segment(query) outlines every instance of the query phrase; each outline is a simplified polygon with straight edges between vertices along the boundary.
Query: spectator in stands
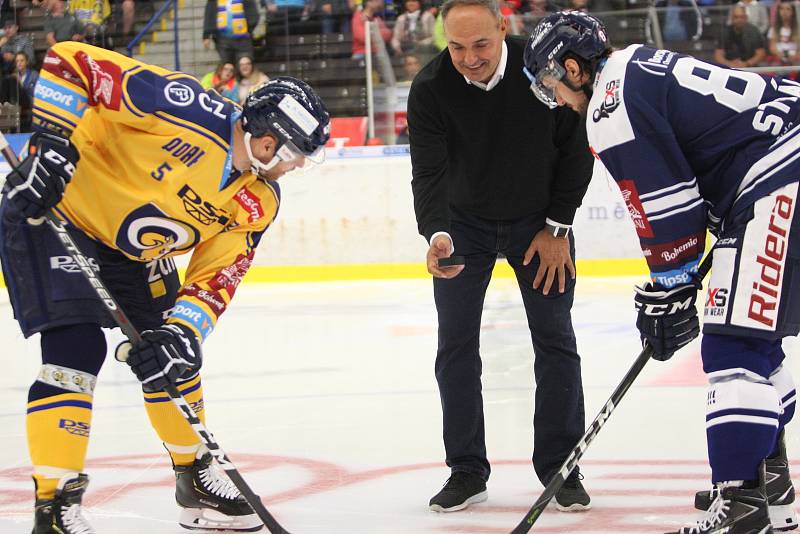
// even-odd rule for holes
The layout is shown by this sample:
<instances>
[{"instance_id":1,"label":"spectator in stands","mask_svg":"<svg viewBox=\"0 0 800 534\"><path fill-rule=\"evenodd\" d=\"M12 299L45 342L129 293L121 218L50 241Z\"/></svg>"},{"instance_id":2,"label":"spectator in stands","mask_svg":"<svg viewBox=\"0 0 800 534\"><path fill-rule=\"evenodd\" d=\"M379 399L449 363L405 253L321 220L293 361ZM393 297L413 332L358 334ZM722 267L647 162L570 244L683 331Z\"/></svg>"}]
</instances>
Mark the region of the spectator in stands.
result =
<instances>
[{"instance_id":1,"label":"spectator in stands","mask_svg":"<svg viewBox=\"0 0 800 534\"><path fill-rule=\"evenodd\" d=\"M766 35L770 24L768 9L758 0L741 0L737 3L741 5L747 10L748 22L758 28L762 35Z\"/></svg>"},{"instance_id":2,"label":"spectator in stands","mask_svg":"<svg viewBox=\"0 0 800 534\"><path fill-rule=\"evenodd\" d=\"M589 0L568 0L568 4L567 8L571 10L580 11L585 13L589 13Z\"/></svg>"},{"instance_id":3,"label":"spectator in stands","mask_svg":"<svg viewBox=\"0 0 800 534\"><path fill-rule=\"evenodd\" d=\"M221 62L215 71L207 73L201 80L201 86L206 89L214 89L222 96L235 102L239 102L239 97L238 86L235 76L235 68L233 64L228 62Z\"/></svg>"},{"instance_id":4,"label":"spectator in stands","mask_svg":"<svg viewBox=\"0 0 800 534\"><path fill-rule=\"evenodd\" d=\"M84 40L93 44L101 46L105 46L105 38L106 24L111 13L111 9L109 0L69 0L68 5L69 12L80 22L84 29Z\"/></svg>"},{"instance_id":5,"label":"spectator in stands","mask_svg":"<svg viewBox=\"0 0 800 534\"><path fill-rule=\"evenodd\" d=\"M252 32L257 26L259 19L258 9L255 0L208 0L205 7L203 31L203 44L206 49L210 49L213 40L222 63L236 64L240 58L245 56L254 57ZM237 101L237 97L233 97L234 101Z\"/></svg>"},{"instance_id":6,"label":"spectator in stands","mask_svg":"<svg viewBox=\"0 0 800 534\"><path fill-rule=\"evenodd\" d=\"M800 50L800 31L798 31L798 22L796 16L795 7L792 2L785 1L778 4L777 17L768 34L769 44L769 52L775 62L785 65L797 65L800 58L798 54Z\"/></svg>"},{"instance_id":7,"label":"spectator in stands","mask_svg":"<svg viewBox=\"0 0 800 534\"><path fill-rule=\"evenodd\" d=\"M306 30L303 27L310 14L312 7L306 0L262 0L266 8L267 30L270 34L279 35L301 33Z\"/></svg>"},{"instance_id":8,"label":"spectator in stands","mask_svg":"<svg viewBox=\"0 0 800 534\"><path fill-rule=\"evenodd\" d=\"M15 56L15 68L13 74L14 77L21 90L25 92L31 98L33 98L34 88L38 79L39 74L36 70L29 68L29 64L27 56L24 52L18 52Z\"/></svg>"},{"instance_id":9,"label":"spectator in stands","mask_svg":"<svg viewBox=\"0 0 800 534\"><path fill-rule=\"evenodd\" d=\"M15 55L14 68L10 75L5 76L0 87L0 99L4 102L8 102L19 107L20 119L20 131L26 132L31 130L33 92L38 76L38 72L34 70L29 69L27 55L23 52L19 52Z\"/></svg>"},{"instance_id":10,"label":"spectator in stands","mask_svg":"<svg viewBox=\"0 0 800 534\"><path fill-rule=\"evenodd\" d=\"M699 40L702 29L702 14L695 0L656 0L654 5L657 9L658 19L664 43L678 44L690 40ZM646 30L648 42L653 42L654 38L651 31L650 20L648 17Z\"/></svg>"},{"instance_id":11,"label":"spectator in stands","mask_svg":"<svg viewBox=\"0 0 800 534\"><path fill-rule=\"evenodd\" d=\"M354 0L312 0L310 8L311 15L318 19L321 25L321 33L325 34L329 34L337 32L344 33L350 33L351 18L356 6Z\"/></svg>"},{"instance_id":12,"label":"spectator in stands","mask_svg":"<svg viewBox=\"0 0 800 534\"><path fill-rule=\"evenodd\" d=\"M397 55L416 50L423 50L430 49L433 45L433 31L435 23L435 17L428 11L422 12L421 0L404 0L404 12L400 15L395 23L391 45Z\"/></svg>"},{"instance_id":13,"label":"spectator in stands","mask_svg":"<svg viewBox=\"0 0 800 534\"><path fill-rule=\"evenodd\" d=\"M403 57L403 79L400 81L411 82L422 67L422 63L419 56L414 53L406 53Z\"/></svg>"},{"instance_id":14,"label":"spectator in stands","mask_svg":"<svg viewBox=\"0 0 800 534\"><path fill-rule=\"evenodd\" d=\"M549 0L528 0L520 7L520 13L537 19L545 16L548 14L559 11L559 8Z\"/></svg>"},{"instance_id":15,"label":"spectator in stands","mask_svg":"<svg viewBox=\"0 0 800 534\"><path fill-rule=\"evenodd\" d=\"M0 50L3 60L3 73L9 73L13 72L15 65L15 57L18 52L23 52L28 58L30 64L35 63L35 56L32 38L28 35L19 33L19 27L13 19L10 18L5 20L3 25L4 33L0 40Z\"/></svg>"},{"instance_id":16,"label":"spectator in stands","mask_svg":"<svg viewBox=\"0 0 800 534\"><path fill-rule=\"evenodd\" d=\"M250 91L254 88L269 80L268 76L254 66L253 58L249 56L242 56L238 62L238 74L239 78L238 85L238 103L243 104Z\"/></svg>"},{"instance_id":17,"label":"spectator in stands","mask_svg":"<svg viewBox=\"0 0 800 534\"><path fill-rule=\"evenodd\" d=\"M763 62L766 56L764 37L755 25L748 23L748 16L745 6L740 3L731 7L731 24L724 29L722 37L714 54L714 61L723 65L737 68L757 66Z\"/></svg>"},{"instance_id":18,"label":"spectator in stands","mask_svg":"<svg viewBox=\"0 0 800 534\"><path fill-rule=\"evenodd\" d=\"M365 26L365 21L376 21L380 35L384 42L389 43L392 37L392 32L386 25L384 21L378 14L384 8L384 0L365 0L361 10L354 13L352 20L352 43L353 59L363 59L365 56L365 45L366 41Z\"/></svg>"},{"instance_id":19,"label":"spectator in stands","mask_svg":"<svg viewBox=\"0 0 800 534\"><path fill-rule=\"evenodd\" d=\"M437 51L441 51L447 48L447 41L446 37L444 33L443 20L440 12L439 14L438 12L434 28L433 42L434 46Z\"/></svg>"},{"instance_id":20,"label":"spectator in stands","mask_svg":"<svg viewBox=\"0 0 800 534\"><path fill-rule=\"evenodd\" d=\"M44 26L44 30L48 46L51 46L58 42L73 40L74 41L82 41L84 30L81 24L75 16L67 12L64 0L49 0L50 11L45 15Z\"/></svg>"},{"instance_id":21,"label":"spectator in stands","mask_svg":"<svg viewBox=\"0 0 800 534\"><path fill-rule=\"evenodd\" d=\"M135 17L135 5L134 0L116 0L118 1L122 16L122 33L125 39L129 39L132 35L133 28Z\"/></svg>"}]
</instances>

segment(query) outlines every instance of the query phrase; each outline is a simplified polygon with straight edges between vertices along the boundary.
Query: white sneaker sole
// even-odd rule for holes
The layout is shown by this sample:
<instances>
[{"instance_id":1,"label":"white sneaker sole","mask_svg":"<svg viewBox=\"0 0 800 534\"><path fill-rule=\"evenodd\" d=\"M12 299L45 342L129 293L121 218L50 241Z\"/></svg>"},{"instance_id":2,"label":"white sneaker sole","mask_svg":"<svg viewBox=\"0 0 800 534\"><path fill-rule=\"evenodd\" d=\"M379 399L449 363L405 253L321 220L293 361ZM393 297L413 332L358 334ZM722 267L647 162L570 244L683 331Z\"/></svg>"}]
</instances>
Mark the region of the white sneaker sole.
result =
<instances>
[{"instance_id":1,"label":"white sneaker sole","mask_svg":"<svg viewBox=\"0 0 800 534\"><path fill-rule=\"evenodd\" d=\"M591 503L584 505L577 503L567 506L563 506L553 499L553 501L558 511L570 513L587 511L591 509Z\"/></svg>"},{"instance_id":2,"label":"white sneaker sole","mask_svg":"<svg viewBox=\"0 0 800 534\"><path fill-rule=\"evenodd\" d=\"M263 528L263 523L255 513L244 516L229 516L211 509L204 508L200 509L196 508L182 508L179 521L181 527L192 530L209 530L251 532L256 532Z\"/></svg>"},{"instance_id":3,"label":"white sneaker sole","mask_svg":"<svg viewBox=\"0 0 800 534\"><path fill-rule=\"evenodd\" d=\"M476 494L457 505L447 508L445 508L437 504L428 506L430 510L436 512L441 512L445 513L458 511L466 508L472 504L483 502L488 499L488 490Z\"/></svg>"},{"instance_id":4,"label":"white sneaker sole","mask_svg":"<svg viewBox=\"0 0 800 534\"><path fill-rule=\"evenodd\" d=\"M786 531L796 529L798 526L798 520L793 504L788 504L786 505L772 505L768 507L770 519L773 529L777 531Z\"/></svg>"}]
</instances>

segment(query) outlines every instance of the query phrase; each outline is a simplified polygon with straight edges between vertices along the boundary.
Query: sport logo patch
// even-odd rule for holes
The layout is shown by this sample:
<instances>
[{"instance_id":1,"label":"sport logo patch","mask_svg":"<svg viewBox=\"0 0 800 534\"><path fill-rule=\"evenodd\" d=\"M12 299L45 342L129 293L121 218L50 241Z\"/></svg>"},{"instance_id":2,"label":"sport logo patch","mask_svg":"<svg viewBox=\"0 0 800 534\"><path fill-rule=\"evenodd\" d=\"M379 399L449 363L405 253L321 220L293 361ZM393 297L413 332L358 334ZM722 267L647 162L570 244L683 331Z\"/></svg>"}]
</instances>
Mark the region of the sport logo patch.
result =
<instances>
[{"instance_id":1,"label":"sport logo patch","mask_svg":"<svg viewBox=\"0 0 800 534\"><path fill-rule=\"evenodd\" d=\"M50 266L51 270L60 270L67 273L80 273L82 269L73 259L71 256L50 256ZM100 268L95 258L87 258L89 264L95 272L100 272Z\"/></svg>"},{"instance_id":2,"label":"sport logo patch","mask_svg":"<svg viewBox=\"0 0 800 534\"><path fill-rule=\"evenodd\" d=\"M704 315L707 317L720 317L724 318L726 312L728 301L729 291L727 288L709 287L704 310Z\"/></svg>"},{"instance_id":3,"label":"sport logo patch","mask_svg":"<svg viewBox=\"0 0 800 534\"><path fill-rule=\"evenodd\" d=\"M172 81L165 86L164 90L164 94L167 101L176 106L182 107L186 107L192 104L195 98L195 93L190 87L182 83L176 81Z\"/></svg>"},{"instance_id":4,"label":"sport logo patch","mask_svg":"<svg viewBox=\"0 0 800 534\"><path fill-rule=\"evenodd\" d=\"M212 225L215 221L225 227L230 220L230 213L223 209L217 207L205 200L187 184L179 190L178 195L182 200L184 205L185 211L192 217L203 225Z\"/></svg>"},{"instance_id":5,"label":"sport logo patch","mask_svg":"<svg viewBox=\"0 0 800 534\"><path fill-rule=\"evenodd\" d=\"M630 216L634 224L638 236L643 237L650 238L654 237L653 231L642 206L635 183L631 180L620 180L618 184Z\"/></svg>"},{"instance_id":6,"label":"sport logo patch","mask_svg":"<svg viewBox=\"0 0 800 534\"><path fill-rule=\"evenodd\" d=\"M90 424L85 422L71 420L61 418L58 427L64 429L67 433L78 436L83 437L88 437L90 433Z\"/></svg>"},{"instance_id":7,"label":"sport logo patch","mask_svg":"<svg viewBox=\"0 0 800 534\"><path fill-rule=\"evenodd\" d=\"M595 123L599 122L601 119L606 118L619 107L620 101L619 91L621 86L621 81L618 79L610 81L606 85L603 101L598 109L593 112L592 118Z\"/></svg>"},{"instance_id":8,"label":"sport logo patch","mask_svg":"<svg viewBox=\"0 0 800 534\"><path fill-rule=\"evenodd\" d=\"M235 197L236 201L248 212L248 222L252 223L257 221L264 217L264 211L259 198L249 191L246 187L242 187L236 194Z\"/></svg>"},{"instance_id":9,"label":"sport logo patch","mask_svg":"<svg viewBox=\"0 0 800 534\"><path fill-rule=\"evenodd\" d=\"M84 52L80 52L76 55L76 59L89 80L90 84L89 91L89 97L92 104L102 103L106 107L116 111L120 109L121 95L121 81L122 75L120 67L112 62L103 60L96 61Z\"/></svg>"}]
</instances>

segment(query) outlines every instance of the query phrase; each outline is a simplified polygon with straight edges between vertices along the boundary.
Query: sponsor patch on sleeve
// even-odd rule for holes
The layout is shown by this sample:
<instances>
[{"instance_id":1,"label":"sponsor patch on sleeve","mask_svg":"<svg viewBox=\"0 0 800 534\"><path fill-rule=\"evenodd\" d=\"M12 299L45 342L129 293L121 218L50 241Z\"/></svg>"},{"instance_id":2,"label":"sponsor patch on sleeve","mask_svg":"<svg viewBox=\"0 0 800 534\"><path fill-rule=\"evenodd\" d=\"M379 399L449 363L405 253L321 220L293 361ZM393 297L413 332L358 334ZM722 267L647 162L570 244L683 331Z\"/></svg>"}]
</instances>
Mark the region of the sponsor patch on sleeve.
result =
<instances>
[{"instance_id":1,"label":"sponsor patch on sleeve","mask_svg":"<svg viewBox=\"0 0 800 534\"><path fill-rule=\"evenodd\" d=\"M92 105L102 104L107 108L116 111L120 109L122 86L122 73L119 66L109 61L104 60L96 61L84 52L78 52L76 57L81 69L89 80L89 100Z\"/></svg>"},{"instance_id":2,"label":"sponsor patch on sleeve","mask_svg":"<svg viewBox=\"0 0 800 534\"><path fill-rule=\"evenodd\" d=\"M635 227L638 237L649 238L655 237L644 210L634 181L630 180L620 180L618 184L627 208Z\"/></svg>"},{"instance_id":3,"label":"sponsor patch on sleeve","mask_svg":"<svg viewBox=\"0 0 800 534\"><path fill-rule=\"evenodd\" d=\"M245 187L243 187L235 194L235 199L248 214L248 223L254 223L264 217L264 211L260 199L253 193Z\"/></svg>"}]
</instances>

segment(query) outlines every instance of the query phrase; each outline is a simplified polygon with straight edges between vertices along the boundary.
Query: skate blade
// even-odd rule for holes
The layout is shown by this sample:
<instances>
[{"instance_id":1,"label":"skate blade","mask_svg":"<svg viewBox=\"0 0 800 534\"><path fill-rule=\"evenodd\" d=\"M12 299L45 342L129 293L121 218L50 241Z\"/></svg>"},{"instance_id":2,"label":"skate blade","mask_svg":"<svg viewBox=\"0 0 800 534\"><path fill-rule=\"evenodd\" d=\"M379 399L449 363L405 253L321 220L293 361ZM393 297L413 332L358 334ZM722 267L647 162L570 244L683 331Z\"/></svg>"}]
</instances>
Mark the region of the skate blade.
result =
<instances>
[{"instance_id":1,"label":"skate blade","mask_svg":"<svg viewBox=\"0 0 800 534\"><path fill-rule=\"evenodd\" d=\"M796 513L793 504L789 504L785 505L770 505L768 508L771 523L775 531L788 531L798 528L798 522Z\"/></svg>"},{"instance_id":2,"label":"skate blade","mask_svg":"<svg viewBox=\"0 0 800 534\"><path fill-rule=\"evenodd\" d=\"M243 516L229 516L213 510L207 509L183 508L180 515L179 524L184 528L191 530L253 532L261 530L264 526L262 522L255 513Z\"/></svg>"}]
</instances>

